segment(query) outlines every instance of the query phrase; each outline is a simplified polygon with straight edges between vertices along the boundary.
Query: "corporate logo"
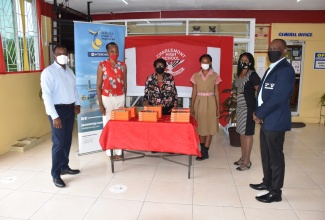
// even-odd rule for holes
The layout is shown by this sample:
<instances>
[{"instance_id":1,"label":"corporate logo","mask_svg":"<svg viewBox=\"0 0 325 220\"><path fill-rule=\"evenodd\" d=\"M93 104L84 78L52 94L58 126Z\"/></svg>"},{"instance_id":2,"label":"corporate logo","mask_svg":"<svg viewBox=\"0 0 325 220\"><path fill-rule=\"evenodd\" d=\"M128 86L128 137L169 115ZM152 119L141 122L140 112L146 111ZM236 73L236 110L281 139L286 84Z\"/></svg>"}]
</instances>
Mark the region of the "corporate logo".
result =
<instances>
[{"instance_id":1,"label":"corporate logo","mask_svg":"<svg viewBox=\"0 0 325 220\"><path fill-rule=\"evenodd\" d=\"M99 50L103 45L103 41L106 41L110 42L111 41L115 41L114 33L113 32L105 31L101 31L100 29L96 31L94 31L90 29L88 29L90 34L92 35L92 48L96 50Z\"/></svg>"},{"instance_id":2,"label":"corporate logo","mask_svg":"<svg viewBox=\"0 0 325 220\"><path fill-rule=\"evenodd\" d=\"M181 50L174 48L168 48L159 52L156 56L158 58L163 58L167 63L167 70L166 72L171 74L174 76L178 75L184 72L186 68L181 65L185 60L186 58L186 54L184 54Z\"/></svg>"},{"instance_id":3,"label":"corporate logo","mask_svg":"<svg viewBox=\"0 0 325 220\"><path fill-rule=\"evenodd\" d=\"M89 33L92 35L93 35L92 43L92 47L96 50L99 50L102 46L103 43L102 42L99 38L99 36L98 36L101 31L100 28L98 31L94 31L89 29Z\"/></svg>"}]
</instances>

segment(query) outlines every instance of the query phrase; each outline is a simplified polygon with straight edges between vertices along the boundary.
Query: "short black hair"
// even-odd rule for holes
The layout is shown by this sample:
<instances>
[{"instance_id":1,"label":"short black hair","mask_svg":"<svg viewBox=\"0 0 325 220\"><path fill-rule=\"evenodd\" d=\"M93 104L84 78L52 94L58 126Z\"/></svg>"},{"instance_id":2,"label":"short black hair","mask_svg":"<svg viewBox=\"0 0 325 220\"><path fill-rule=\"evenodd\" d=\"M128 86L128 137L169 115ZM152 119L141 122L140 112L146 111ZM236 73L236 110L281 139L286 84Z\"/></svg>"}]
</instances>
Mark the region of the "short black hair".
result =
<instances>
[{"instance_id":1,"label":"short black hair","mask_svg":"<svg viewBox=\"0 0 325 220\"><path fill-rule=\"evenodd\" d=\"M285 40L279 38L277 39L272 40L275 41L280 41L283 47L283 49L287 49L287 45Z\"/></svg>"},{"instance_id":2,"label":"short black hair","mask_svg":"<svg viewBox=\"0 0 325 220\"><path fill-rule=\"evenodd\" d=\"M238 60L237 69L237 76L239 76L241 71L240 65L240 61L243 56L246 56L250 62L249 69L255 71L255 60L252 54L248 52L245 52L241 54Z\"/></svg>"},{"instance_id":3,"label":"short black hair","mask_svg":"<svg viewBox=\"0 0 325 220\"><path fill-rule=\"evenodd\" d=\"M67 49L64 45L58 44L57 45L56 44L52 50L54 54L56 52L54 51L58 48L61 48L66 50L67 52Z\"/></svg>"},{"instance_id":4,"label":"short black hair","mask_svg":"<svg viewBox=\"0 0 325 220\"><path fill-rule=\"evenodd\" d=\"M114 42L110 42L106 45L106 49L107 51L109 47L112 46L117 46L118 49L118 45Z\"/></svg>"},{"instance_id":5,"label":"short black hair","mask_svg":"<svg viewBox=\"0 0 325 220\"><path fill-rule=\"evenodd\" d=\"M203 58L207 58L211 61L209 62L212 62L212 57L208 54L203 54L199 59L200 63L201 62Z\"/></svg>"},{"instance_id":6,"label":"short black hair","mask_svg":"<svg viewBox=\"0 0 325 220\"><path fill-rule=\"evenodd\" d=\"M161 58L159 58L155 60L153 65L154 65L155 68L157 64L158 63L162 63L166 69L167 65L167 63L165 59Z\"/></svg>"}]
</instances>

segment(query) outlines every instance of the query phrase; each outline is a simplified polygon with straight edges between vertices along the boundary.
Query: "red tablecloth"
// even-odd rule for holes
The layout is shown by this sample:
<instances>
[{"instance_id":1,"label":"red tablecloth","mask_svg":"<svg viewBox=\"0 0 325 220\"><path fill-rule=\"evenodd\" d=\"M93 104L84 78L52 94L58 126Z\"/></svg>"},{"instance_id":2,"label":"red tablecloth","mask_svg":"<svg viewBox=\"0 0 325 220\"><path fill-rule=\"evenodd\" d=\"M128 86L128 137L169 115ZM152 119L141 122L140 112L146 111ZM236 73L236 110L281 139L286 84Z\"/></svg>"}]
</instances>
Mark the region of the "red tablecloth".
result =
<instances>
[{"instance_id":1,"label":"red tablecloth","mask_svg":"<svg viewBox=\"0 0 325 220\"><path fill-rule=\"evenodd\" d=\"M197 123L192 116L189 123L180 123L170 122L170 116L161 116L163 117L156 122L144 122L138 121L138 118L133 118L129 121L118 121L110 120L103 129L100 139L100 144L103 150L112 149L122 149L133 150L148 151L167 152L190 155L195 155L202 156L198 148L199 140L198 134L196 132Z\"/></svg>"}]
</instances>

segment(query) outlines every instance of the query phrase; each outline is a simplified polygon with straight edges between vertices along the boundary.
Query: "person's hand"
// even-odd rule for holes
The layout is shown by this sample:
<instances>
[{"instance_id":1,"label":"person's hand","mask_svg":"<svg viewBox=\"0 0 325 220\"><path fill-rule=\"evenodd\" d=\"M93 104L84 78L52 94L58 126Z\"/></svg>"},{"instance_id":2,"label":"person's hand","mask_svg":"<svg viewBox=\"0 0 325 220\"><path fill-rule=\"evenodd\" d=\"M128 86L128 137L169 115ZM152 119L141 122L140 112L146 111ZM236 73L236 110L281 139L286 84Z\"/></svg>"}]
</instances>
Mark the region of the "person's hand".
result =
<instances>
[{"instance_id":1,"label":"person's hand","mask_svg":"<svg viewBox=\"0 0 325 220\"><path fill-rule=\"evenodd\" d=\"M190 115L194 117L195 116L195 112L194 109L191 109L190 111Z\"/></svg>"},{"instance_id":2,"label":"person's hand","mask_svg":"<svg viewBox=\"0 0 325 220\"><path fill-rule=\"evenodd\" d=\"M75 113L77 116L80 112L80 105L76 105L74 108Z\"/></svg>"},{"instance_id":3,"label":"person's hand","mask_svg":"<svg viewBox=\"0 0 325 220\"><path fill-rule=\"evenodd\" d=\"M55 119L53 119L53 127L57 129L61 129L62 127L62 122L60 118L59 117Z\"/></svg>"},{"instance_id":4,"label":"person's hand","mask_svg":"<svg viewBox=\"0 0 325 220\"><path fill-rule=\"evenodd\" d=\"M220 118L220 113L218 109L216 112L216 118Z\"/></svg>"},{"instance_id":5,"label":"person's hand","mask_svg":"<svg viewBox=\"0 0 325 220\"><path fill-rule=\"evenodd\" d=\"M262 124L263 122L261 119L257 118L256 114L255 113L254 111L253 115L253 119L256 124Z\"/></svg>"},{"instance_id":6,"label":"person's hand","mask_svg":"<svg viewBox=\"0 0 325 220\"><path fill-rule=\"evenodd\" d=\"M100 111L103 116L106 115L106 110L104 106L102 105L104 104L100 104Z\"/></svg>"}]
</instances>

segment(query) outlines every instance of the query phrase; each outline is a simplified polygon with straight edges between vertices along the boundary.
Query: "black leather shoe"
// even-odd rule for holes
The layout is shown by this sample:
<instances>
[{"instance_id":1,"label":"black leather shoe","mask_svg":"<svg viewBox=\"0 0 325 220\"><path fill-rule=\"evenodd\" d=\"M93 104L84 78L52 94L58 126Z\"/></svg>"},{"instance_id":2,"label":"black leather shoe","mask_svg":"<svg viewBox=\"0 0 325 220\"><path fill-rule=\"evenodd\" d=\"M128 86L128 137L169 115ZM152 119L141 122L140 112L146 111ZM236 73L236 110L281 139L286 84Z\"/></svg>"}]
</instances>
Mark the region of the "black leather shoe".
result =
<instances>
[{"instance_id":1,"label":"black leather shoe","mask_svg":"<svg viewBox=\"0 0 325 220\"><path fill-rule=\"evenodd\" d=\"M56 186L60 188L62 188L66 186L66 184L64 182L61 178L56 178L58 179L53 178L53 181L55 185Z\"/></svg>"},{"instance_id":2,"label":"black leather shoe","mask_svg":"<svg viewBox=\"0 0 325 220\"><path fill-rule=\"evenodd\" d=\"M270 187L264 184L265 183L262 183L258 184L249 184L250 187L256 190L270 190Z\"/></svg>"},{"instance_id":3,"label":"black leather shoe","mask_svg":"<svg viewBox=\"0 0 325 220\"><path fill-rule=\"evenodd\" d=\"M279 196L280 195L276 195L269 193L261 196L257 196L255 197L258 201L266 203L278 202L282 201L282 199L281 195Z\"/></svg>"},{"instance_id":4,"label":"black leather shoe","mask_svg":"<svg viewBox=\"0 0 325 220\"><path fill-rule=\"evenodd\" d=\"M76 169L73 169L69 168L65 170L63 170L61 171L61 175L70 174L70 175L74 175L80 173L80 170Z\"/></svg>"}]
</instances>

